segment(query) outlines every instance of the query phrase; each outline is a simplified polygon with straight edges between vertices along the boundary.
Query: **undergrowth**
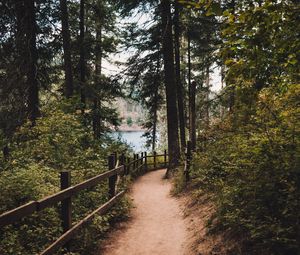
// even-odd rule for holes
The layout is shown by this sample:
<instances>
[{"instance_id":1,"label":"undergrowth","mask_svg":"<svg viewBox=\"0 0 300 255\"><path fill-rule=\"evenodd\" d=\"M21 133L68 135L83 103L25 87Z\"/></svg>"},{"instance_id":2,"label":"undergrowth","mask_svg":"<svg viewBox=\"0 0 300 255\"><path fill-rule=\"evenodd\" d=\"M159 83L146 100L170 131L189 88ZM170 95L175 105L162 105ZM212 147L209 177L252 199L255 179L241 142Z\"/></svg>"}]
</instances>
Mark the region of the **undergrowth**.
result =
<instances>
[{"instance_id":1,"label":"undergrowth","mask_svg":"<svg viewBox=\"0 0 300 255\"><path fill-rule=\"evenodd\" d=\"M191 171L192 181L190 185L194 189L213 194L216 211L216 225L210 225L219 231L230 231L240 242L241 254L296 255L299 251L300 205L299 201L300 193L300 173L299 154L300 133L299 118L300 86L293 85L281 93L274 92L274 88L264 89L258 94L256 106L246 112L241 103L234 116L228 115L224 120L217 122L202 136L202 140L198 145L198 150L194 157ZM175 190L181 191L183 180L181 173L175 185Z\"/></svg>"},{"instance_id":2,"label":"undergrowth","mask_svg":"<svg viewBox=\"0 0 300 255\"><path fill-rule=\"evenodd\" d=\"M95 140L91 132L83 123L82 117L72 111L64 103L50 105L43 110L43 117L37 120L36 124L33 128L29 122L20 127L9 144L10 150L10 156L8 160L2 159L0 165L0 185L1 189L0 206L0 214L33 200L37 200L59 191L60 184L59 177L59 171L70 171L72 186L108 170L107 165L107 156L112 152L124 152L129 151L128 146L104 136L100 140ZM60 205L50 208L24 218L15 223L0 229L0 254L11 255L27 255L38 254L60 236L62 232L60 217ZM113 209L103 216L96 216L93 221L88 227L84 228L71 245L72 254L93 254L99 240L115 221L123 219L127 214L130 207L128 199L124 198ZM72 221L76 223L108 200L108 185L106 181L94 187L80 193L72 198ZM122 188L126 189L128 180L120 184Z\"/></svg>"}]
</instances>

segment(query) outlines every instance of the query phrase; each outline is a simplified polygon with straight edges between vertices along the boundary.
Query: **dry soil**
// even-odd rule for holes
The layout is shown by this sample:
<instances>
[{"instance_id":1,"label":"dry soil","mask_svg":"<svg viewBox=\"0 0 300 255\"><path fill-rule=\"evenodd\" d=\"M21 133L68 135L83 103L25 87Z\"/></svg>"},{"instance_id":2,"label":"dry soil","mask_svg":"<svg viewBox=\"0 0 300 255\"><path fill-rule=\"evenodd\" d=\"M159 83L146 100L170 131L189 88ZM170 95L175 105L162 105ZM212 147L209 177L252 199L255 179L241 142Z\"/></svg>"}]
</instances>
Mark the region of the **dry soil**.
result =
<instances>
[{"instance_id":1,"label":"dry soil","mask_svg":"<svg viewBox=\"0 0 300 255\"><path fill-rule=\"evenodd\" d=\"M134 208L131 214L131 220L122 227L112 233L111 237L104 243L104 247L99 254L107 255L185 255L187 234L186 224L183 218L182 211L180 207L180 202L169 194L172 186L169 180L163 179L166 170L157 170L159 171L150 172L141 177L133 184L131 195L133 200Z\"/></svg>"}]
</instances>

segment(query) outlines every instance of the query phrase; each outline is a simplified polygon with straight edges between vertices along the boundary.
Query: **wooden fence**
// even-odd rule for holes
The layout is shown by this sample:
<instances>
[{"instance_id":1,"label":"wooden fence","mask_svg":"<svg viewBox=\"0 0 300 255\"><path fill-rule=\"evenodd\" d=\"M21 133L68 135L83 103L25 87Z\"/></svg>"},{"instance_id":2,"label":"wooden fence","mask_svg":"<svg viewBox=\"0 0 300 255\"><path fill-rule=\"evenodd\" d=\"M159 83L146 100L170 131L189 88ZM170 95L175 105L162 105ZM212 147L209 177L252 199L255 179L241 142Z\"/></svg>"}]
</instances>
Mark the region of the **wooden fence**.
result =
<instances>
[{"instance_id":1,"label":"wooden fence","mask_svg":"<svg viewBox=\"0 0 300 255\"><path fill-rule=\"evenodd\" d=\"M134 154L133 159L126 158L124 154L120 155L118 161L116 152L108 157L108 171L100 174L81 183L71 186L71 172L61 172L60 176L61 186L61 191L40 200L30 202L0 215L0 227L2 227L16 222L22 218L30 215L35 212L39 212L46 208L56 205L60 202L61 206L61 213L62 225L64 233L53 243L50 246L40 253L40 255L47 255L52 254L62 247L64 247L69 251L69 241L77 234L79 230L91 221L95 215L103 215L122 197L125 191L117 191L117 180L125 175L139 176L147 171L149 171L163 168L168 166L168 155L165 150L163 154L158 155L155 151L152 155L147 155L146 152L140 154ZM72 223L72 205L71 198L79 192L92 187L108 179L108 190L109 200L104 204L74 225Z\"/></svg>"}]
</instances>

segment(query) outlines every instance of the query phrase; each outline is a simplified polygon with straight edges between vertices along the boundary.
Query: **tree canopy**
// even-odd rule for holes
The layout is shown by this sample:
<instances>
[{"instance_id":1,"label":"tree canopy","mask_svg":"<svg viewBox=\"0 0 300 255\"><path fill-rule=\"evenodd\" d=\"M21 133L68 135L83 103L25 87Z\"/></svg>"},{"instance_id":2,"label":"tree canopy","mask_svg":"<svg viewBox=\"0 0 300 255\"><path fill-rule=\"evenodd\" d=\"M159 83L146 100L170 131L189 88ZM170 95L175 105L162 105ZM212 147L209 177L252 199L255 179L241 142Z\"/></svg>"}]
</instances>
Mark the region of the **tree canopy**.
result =
<instances>
[{"instance_id":1,"label":"tree canopy","mask_svg":"<svg viewBox=\"0 0 300 255\"><path fill-rule=\"evenodd\" d=\"M109 134L123 122L132 127L133 121L131 115L121 119L113 102L119 97L139 102L146 113L141 120L149 151L168 149L169 166L166 177L176 176L175 184L183 189L188 185L195 194L207 193L217 209L211 221L211 229L228 233L236 245L227 254L299 254L300 182L299 146L300 140L299 107L300 97L299 70L300 48L300 8L297 0L198 0L163 0L159 1L141 0L114 1L102 0L5 0L0 2L0 144L2 152L0 158L0 213L55 192L59 189L57 173L66 169L73 172L77 183L105 169L107 156L113 150L126 153L132 152L127 145L112 138ZM48 239L55 239L61 230L57 219L57 208L51 208L43 214L24 219L22 229L19 223L0 230L0 254L33 254L45 246ZM73 254L92 254L94 244L115 216L121 217L129 206L125 202L106 218L98 218L99 224L87 234L82 233L85 247L76 243ZM102 187L96 187L90 196L76 196L77 209L74 214L78 219L106 197ZM186 158L187 140L192 144L191 182L185 183L182 165ZM118 68L117 73L107 72L107 62ZM130 56L124 60L117 58L122 51ZM215 76L221 80L218 85ZM31 225L37 229L32 232Z\"/></svg>"}]
</instances>

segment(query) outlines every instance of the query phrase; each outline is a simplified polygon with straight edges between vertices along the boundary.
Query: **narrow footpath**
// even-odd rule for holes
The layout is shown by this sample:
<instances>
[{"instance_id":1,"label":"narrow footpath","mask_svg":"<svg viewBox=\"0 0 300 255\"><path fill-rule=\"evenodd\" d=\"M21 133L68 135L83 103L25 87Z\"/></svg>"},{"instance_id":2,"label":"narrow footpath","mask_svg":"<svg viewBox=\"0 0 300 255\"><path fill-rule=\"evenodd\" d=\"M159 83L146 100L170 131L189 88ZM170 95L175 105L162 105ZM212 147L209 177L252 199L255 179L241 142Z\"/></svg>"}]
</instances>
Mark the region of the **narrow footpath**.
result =
<instances>
[{"instance_id":1,"label":"narrow footpath","mask_svg":"<svg viewBox=\"0 0 300 255\"><path fill-rule=\"evenodd\" d=\"M122 228L112 233L112 237L107 240L104 245L104 249L100 254L109 255L181 255L185 254L185 242L187 233L179 202L178 200L170 195L171 185L170 181L163 179L166 169L150 172L139 178L134 184L132 188L131 196L133 200L134 207L131 213L131 220Z\"/></svg>"}]
</instances>

